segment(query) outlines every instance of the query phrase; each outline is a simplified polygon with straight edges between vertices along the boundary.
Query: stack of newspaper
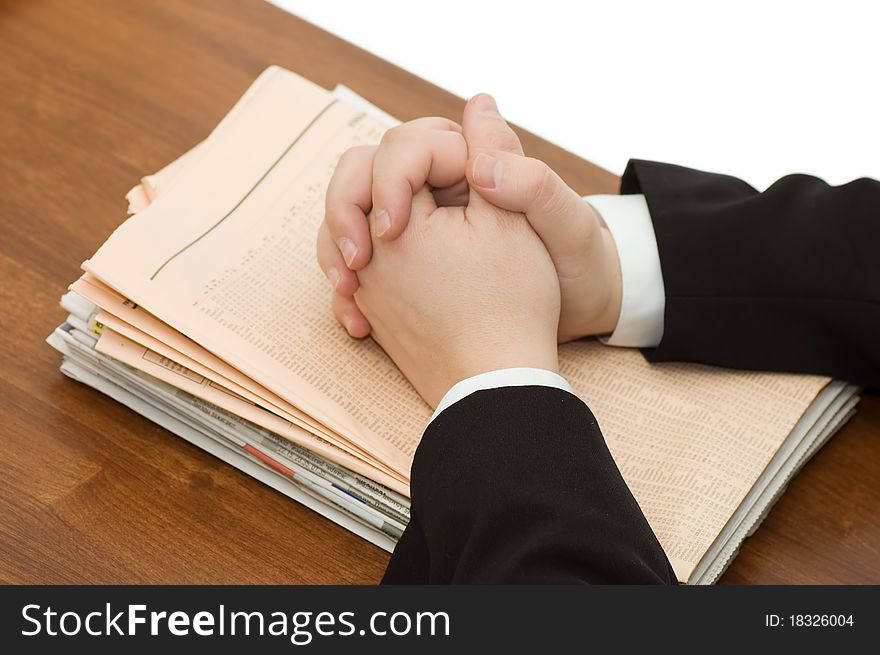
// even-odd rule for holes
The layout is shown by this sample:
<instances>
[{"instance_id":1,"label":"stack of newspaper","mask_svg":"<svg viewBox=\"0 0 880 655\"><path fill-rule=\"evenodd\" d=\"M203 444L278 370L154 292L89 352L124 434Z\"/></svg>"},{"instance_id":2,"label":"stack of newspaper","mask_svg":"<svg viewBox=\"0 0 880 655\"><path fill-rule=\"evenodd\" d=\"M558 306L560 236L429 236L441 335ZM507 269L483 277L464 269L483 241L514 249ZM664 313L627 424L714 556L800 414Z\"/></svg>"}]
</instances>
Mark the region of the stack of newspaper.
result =
<instances>
[{"instance_id":1,"label":"stack of newspaper","mask_svg":"<svg viewBox=\"0 0 880 655\"><path fill-rule=\"evenodd\" d=\"M62 354L62 373L102 392L199 447L382 548L391 551L410 518L410 500L404 494L365 477L278 433L285 432L285 426L275 432L205 399L214 393L229 394L222 381L192 360L181 366L181 353L156 340L148 340L143 333L132 333L130 322L138 312L138 307L85 273L61 299L61 307L68 312L67 320L48 337L47 342ZM107 324L144 345L138 354L146 362L181 379L176 385L95 349ZM145 209L189 158L193 160L201 144L156 174L144 177L126 196L131 214ZM395 125L397 121L341 84L332 93L337 100L361 109L386 126ZM272 66L248 91L254 93L264 81L286 71ZM258 422L272 426L276 418L267 416L254 404L243 415L261 415ZM188 392L180 387L189 386L196 394Z\"/></svg>"},{"instance_id":2,"label":"stack of newspaper","mask_svg":"<svg viewBox=\"0 0 880 655\"><path fill-rule=\"evenodd\" d=\"M69 318L47 339L63 356L61 372L94 388L377 545L390 551L409 520L409 467L430 410L380 348L370 340L351 340L329 310L329 286L315 263L314 244L326 186L341 153L351 146L375 143L394 120L341 86L332 93L276 66L262 74L206 140L161 171L144 178L128 195L131 216L83 266L85 272L61 299ZM610 450L682 582L713 583L795 473L854 412L858 388L822 377L737 372L696 365L648 365L637 351L605 347L591 340L560 347L560 370L597 416Z\"/></svg>"},{"instance_id":3,"label":"stack of newspaper","mask_svg":"<svg viewBox=\"0 0 880 655\"><path fill-rule=\"evenodd\" d=\"M183 438L390 552L409 520L409 499L343 467L275 433L94 349L104 326L96 320L100 308L75 292L70 290L61 298L61 305L69 314L66 321L49 336L48 343L63 354L61 372L104 393ZM177 375L183 376L199 385L211 385L209 380L154 351L146 350L142 355Z\"/></svg>"}]
</instances>

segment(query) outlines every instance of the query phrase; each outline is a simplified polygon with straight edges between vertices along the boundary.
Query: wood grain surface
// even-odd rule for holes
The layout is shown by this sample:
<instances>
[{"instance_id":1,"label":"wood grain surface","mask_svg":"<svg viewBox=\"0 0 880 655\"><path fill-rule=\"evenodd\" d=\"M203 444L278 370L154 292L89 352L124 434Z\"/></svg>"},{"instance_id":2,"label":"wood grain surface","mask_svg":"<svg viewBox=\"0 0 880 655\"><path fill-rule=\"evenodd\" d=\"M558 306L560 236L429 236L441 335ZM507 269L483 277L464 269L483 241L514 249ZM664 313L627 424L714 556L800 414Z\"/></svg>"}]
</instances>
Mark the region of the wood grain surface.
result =
<instances>
[{"instance_id":1,"label":"wood grain surface","mask_svg":"<svg viewBox=\"0 0 880 655\"><path fill-rule=\"evenodd\" d=\"M205 137L251 82L269 64L283 65L330 89L340 81L402 120L433 113L458 118L463 101L262 1L202 0L189 2L25 0L0 4L0 295L5 323L0 350L0 581L14 583L373 583L381 578L387 554L171 434L115 402L59 374L59 356L43 340L65 316L56 303L80 265L125 217L124 194L142 174L154 171ZM738 583L880 583L880 398L865 399L857 416L802 472L753 538L749 539L723 580ZM613 192L618 180L609 173L523 132L527 152L547 161L580 192Z\"/></svg>"}]
</instances>

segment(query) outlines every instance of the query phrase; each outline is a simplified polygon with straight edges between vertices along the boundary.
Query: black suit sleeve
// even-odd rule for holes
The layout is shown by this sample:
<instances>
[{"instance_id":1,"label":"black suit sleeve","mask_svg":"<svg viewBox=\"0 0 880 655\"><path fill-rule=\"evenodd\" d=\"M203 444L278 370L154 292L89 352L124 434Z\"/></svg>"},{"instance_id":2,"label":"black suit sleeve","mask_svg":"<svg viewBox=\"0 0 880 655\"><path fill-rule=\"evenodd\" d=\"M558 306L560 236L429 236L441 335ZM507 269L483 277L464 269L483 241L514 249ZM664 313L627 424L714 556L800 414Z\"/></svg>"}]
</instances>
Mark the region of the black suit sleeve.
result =
<instances>
[{"instance_id":1,"label":"black suit sleeve","mask_svg":"<svg viewBox=\"0 0 880 655\"><path fill-rule=\"evenodd\" d=\"M739 179L655 162L632 160L623 175L621 193L644 193L655 229L666 295L663 338L657 348L644 351L649 361L690 361L744 369L820 374L874 387L880 383L880 182L863 178L835 188L814 177L795 175L785 177L761 193Z\"/></svg>"},{"instance_id":2,"label":"black suit sleeve","mask_svg":"<svg viewBox=\"0 0 880 655\"><path fill-rule=\"evenodd\" d=\"M534 386L501 388L476 392L443 411L428 427L417 450L411 473L412 518L389 563L383 583L674 583L676 579L667 558L612 459L596 421L587 406L574 395L555 388Z\"/></svg>"}]
</instances>

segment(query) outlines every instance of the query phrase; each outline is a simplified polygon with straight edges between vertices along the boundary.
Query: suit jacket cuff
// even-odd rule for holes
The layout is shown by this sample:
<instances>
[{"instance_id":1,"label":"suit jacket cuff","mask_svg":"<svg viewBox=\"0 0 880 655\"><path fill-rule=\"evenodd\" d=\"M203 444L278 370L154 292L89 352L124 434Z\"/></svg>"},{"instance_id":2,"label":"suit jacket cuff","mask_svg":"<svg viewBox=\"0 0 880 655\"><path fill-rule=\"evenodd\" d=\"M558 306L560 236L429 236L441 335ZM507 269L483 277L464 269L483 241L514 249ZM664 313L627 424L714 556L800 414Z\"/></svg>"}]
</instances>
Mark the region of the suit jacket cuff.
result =
<instances>
[{"instance_id":1,"label":"suit jacket cuff","mask_svg":"<svg viewBox=\"0 0 880 655\"><path fill-rule=\"evenodd\" d=\"M457 402L478 391L483 390L515 386L542 386L556 388L572 393L572 389L567 381L556 373L543 369L521 367L515 368L501 369L483 373L465 379L455 384L444 396L438 404L430 420L429 424L446 409Z\"/></svg>"}]
</instances>

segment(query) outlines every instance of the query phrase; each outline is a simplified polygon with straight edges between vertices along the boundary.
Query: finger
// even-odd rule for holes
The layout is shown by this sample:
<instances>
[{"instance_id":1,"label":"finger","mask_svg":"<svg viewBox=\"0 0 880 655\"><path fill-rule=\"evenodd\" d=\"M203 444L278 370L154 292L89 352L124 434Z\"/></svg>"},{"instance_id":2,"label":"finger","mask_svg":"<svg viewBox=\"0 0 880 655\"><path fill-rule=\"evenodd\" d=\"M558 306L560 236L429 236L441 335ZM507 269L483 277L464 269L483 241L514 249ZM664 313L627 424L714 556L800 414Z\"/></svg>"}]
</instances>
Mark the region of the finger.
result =
<instances>
[{"instance_id":1,"label":"finger","mask_svg":"<svg viewBox=\"0 0 880 655\"><path fill-rule=\"evenodd\" d=\"M341 157L328 186L325 199L325 223L328 229L328 236L340 253L346 268L357 271L368 263L372 255L372 246L368 222L366 217L372 206L372 196L371 192L373 160L377 148L373 146L362 146L349 149Z\"/></svg>"},{"instance_id":2,"label":"finger","mask_svg":"<svg viewBox=\"0 0 880 655\"><path fill-rule=\"evenodd\" d=\"M462 126L454 121L443 117L422 117L400 125L399 127L407 126L428 129L451 131L462 133Z\"/></svg>"},{"instance_id":3,"label":"finger","mask_svg":"<svg viewBox=\"0 0 880 655\"><path fill-rule=\"evenodd\" d=\"M322 223L319 229L316 246L318 263L336 293L350 297L357 289L359 285L357 274L348 268L341 253L331 237L326 223Z\"/></svg>"},{"instance_id":4,"label":"finger","mask_svg":"<svg viewBox=\"0 0 880 655\"><path fill-rule=\"evenodd\" d=\"M463 135L467 143L470 156L486 151L502 151L523 155L523 150L519 138L500 114L495 100L489 94L478 94L471 99L465 107L462 121Z\"/></svg>"},{"instance_id":5,"label":"finger","mask_svg":"<svg viewBox=\"0 0 880 655\"><path fill-rule=\"evenodd\" d=\"M352 337L357 338L363 338L369 335L371 331L371 327L369 322L357 306L353 298L334 293L332 300L332 306L334 315Z\"/></svg>"},{"instance_id":6,"label":"finger","mask_svg":"<svg viewBox=\"0 0 880 655\"><path fill-rule=\"evenodd\" d=\"M432 213L436 211L438 206L430 189L426 187L422 187L412 198L412 213L413 217L429 217Z\"/></svg>"},{"instance_id":7,"label":"finger","mask_svg":"<svg viewBox=\"0 0 880 655\"><path fill-rule=\"evenodd\" d=\"M433 187L449 187L464 179L464 167L467 160L467 146L461 134L450 130L422 129L405 125L387 132L375 156L373 167L373 222L371 227L374 236L390 241L400 235L406 226L411 212L413 195L427 184Z\"/></svg>"},{"instance_id":8,"label":"finger","mask_svg":"<svg viewBox=\"0 0 880 655\"><path fill-rule=\"evenodd\" d=\"M598 233L599 223L592 208L549 167L542 161L503 151L496 151L492 154L479 152L468 161L467 178L473 188L472 195L479 195L492 204L511 211L524 213L532 227L541 238L558 267L582 259L585 245Z\"/></svg>"},{"instance_id":9,"label":"finger","mask_svg":"<svg viewBox=\"0 0 880 655\"><path fill-rule=\"evenodd\" d=\"M438 207L443 207L468 206L470 188L466 178L462 178L461 180L452 186L444 188L436 188L432 190L435 201Z\"/></svg>"}]
</instances>

